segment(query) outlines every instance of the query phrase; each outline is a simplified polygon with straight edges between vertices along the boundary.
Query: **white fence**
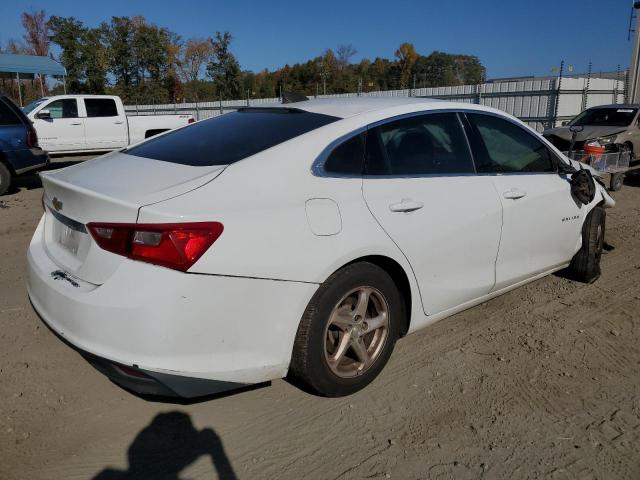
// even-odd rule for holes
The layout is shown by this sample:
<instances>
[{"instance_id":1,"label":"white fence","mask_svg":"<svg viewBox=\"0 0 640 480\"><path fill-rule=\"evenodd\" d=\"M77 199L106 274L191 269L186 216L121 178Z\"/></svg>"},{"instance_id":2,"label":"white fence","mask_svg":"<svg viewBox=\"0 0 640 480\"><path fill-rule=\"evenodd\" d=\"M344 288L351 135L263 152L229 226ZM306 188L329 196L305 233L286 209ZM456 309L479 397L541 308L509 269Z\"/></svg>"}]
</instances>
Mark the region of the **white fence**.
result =
<instances>
[{"instance_id":1,"label":"white fence","mask_svg":"<svg viewBox=\"0 0 640 480\"><path fill-rule=\"evenodd\" d=\"M572 118L586 108L599 105L624 102L625 86L623 80L595 78L576 78L566 77L560 78L502 82L446 87L426 88L326 95L321 95L317 98L365 96L406 96L435 98L453 101L486 105L502 110L519 118L539 131ZM149 115L159 114L188 113L200 120L216 116L244 106L253 106L268 103L280 102L280 98L266 98L192 103L149 105L129 105L125 107L128 114Z\"/></svg>"}]
</instances>

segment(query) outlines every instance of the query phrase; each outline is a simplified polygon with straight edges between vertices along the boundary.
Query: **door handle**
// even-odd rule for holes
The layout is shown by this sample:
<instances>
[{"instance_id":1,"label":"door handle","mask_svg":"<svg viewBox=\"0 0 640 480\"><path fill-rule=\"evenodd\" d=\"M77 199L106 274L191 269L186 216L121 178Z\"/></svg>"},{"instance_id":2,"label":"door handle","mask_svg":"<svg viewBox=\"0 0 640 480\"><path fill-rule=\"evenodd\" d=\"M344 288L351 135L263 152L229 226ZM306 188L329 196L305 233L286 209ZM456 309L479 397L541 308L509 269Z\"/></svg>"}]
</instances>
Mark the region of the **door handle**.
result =
<instances>
[{"instance_id":1,"label":"door handle","mask_svg":"<svg viewBox=\"0 0 640 480\"><path fill-rule=\"evenodd\" d=\"M72 122L71 125L76 126L78 126L82 124L81 122Z\"/></svg>"},{"instance_id":2,"label":"door handle","mask_svg":"<svg viewBox=\"0 0 640 480\"><path fill-rule=\"evenodd\" d=\"M390 211L395 212L410 212L415 211L420 209L424 206L423 202L414 201L409 199L403 199L398 203L390 204L389 207Z\"/></svg>"},{"instance_id":3,"label":"door handle","mask_svg":"<svg viewBox=\"0 0 640 480\"><path fill-rule=\"evenodd\" d=\"M503 197L507 199L519 199L524 197L528 194L527 193L526 191L515 188L511 188L513 189L506 191L503 193Z\"/></svg>"},{"instance_id":4,"label":"door handle","mask_svg":"<svg viewBox=\"0 0 640 480\"><path fill-rule=\"evenodd\" d=\"M121 121L115 121L114 124L122 124L125 122Z\"/></svg>"}]
</instances>

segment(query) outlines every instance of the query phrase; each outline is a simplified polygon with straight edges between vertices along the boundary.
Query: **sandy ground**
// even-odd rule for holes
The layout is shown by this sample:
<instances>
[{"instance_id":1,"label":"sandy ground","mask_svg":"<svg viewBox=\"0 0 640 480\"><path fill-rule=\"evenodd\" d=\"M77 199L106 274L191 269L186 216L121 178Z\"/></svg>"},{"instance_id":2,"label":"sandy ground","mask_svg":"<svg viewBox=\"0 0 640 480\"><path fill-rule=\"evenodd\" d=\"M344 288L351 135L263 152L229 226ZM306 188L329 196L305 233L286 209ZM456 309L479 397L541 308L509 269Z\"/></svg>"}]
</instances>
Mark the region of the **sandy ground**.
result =
<instances>
[{"instance_id":1,"label":"sandy ground","mask_svg":"<svg viewBox=\"0 0 640 480\"><path fill-rule=\"evenodd\" d=\"M603 257L603 276L593 285L584 285L553 275L434 325L399 342L389 364L378 379L365 390L345 399L327 399L311 396L280 380L266 387L190 404L170 404L140 399L109 382L51 334L32 311L25 292L25 250L41 212L41 189L36 178L21 179L19 191L0 200L0 479L178 479L301 479L395 478L400 479L506 479L529 478L586 479L639 479L640 471L640 174L628 176L625 188L616 194L618 206L607 214L607 241L615 248Z\"/></svg>"}]
</instances>

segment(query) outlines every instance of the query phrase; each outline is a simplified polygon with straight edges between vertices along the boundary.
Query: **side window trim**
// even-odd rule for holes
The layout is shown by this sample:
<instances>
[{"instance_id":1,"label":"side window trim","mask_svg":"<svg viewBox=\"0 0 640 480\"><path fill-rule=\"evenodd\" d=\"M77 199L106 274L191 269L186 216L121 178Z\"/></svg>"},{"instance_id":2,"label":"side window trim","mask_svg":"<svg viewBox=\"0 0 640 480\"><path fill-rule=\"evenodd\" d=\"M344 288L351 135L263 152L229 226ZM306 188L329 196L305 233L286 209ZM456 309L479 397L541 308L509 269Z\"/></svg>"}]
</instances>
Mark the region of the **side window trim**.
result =
<instances>
[{"instance_id":1,"label":"side window trim","mask_svg":"<svg viewBox=\"0 0 640 480\"><path fill-rule=\"evenodd\" d=\"M314 161L311 168L312 174L319 177L340 178L362 178L363 174L352 174L328 172L324 169L324 164L329 157L337 147L357 136L368 131L367 126L364 126L350 132L336 139L326 146Z\"/></svg>"},{"instance_id":2,"label":"side window trim","mask_svg":"<svg viewBox=\"0 0 640 480\"><path fill-rule=\"evenodd\" d=\"M478 175L489 175L493 176L498 175L502 176L511 175L545 175L552 174L557 175L559 166L560 159L555 154L546 144L544 140L539 138L531 132L524 128L519 124L504 116L490 112L478 110L464 110L459 113L465 117L464 126L467 133L467 137L473 146L471 150L475 168L477 169L474 152L474 147L484 149L487 156L486 148L476 129L466 114L475 114L494 117L510 123L517 127L542 145L547 152L554 168L553 171L530 172L526 171L522 172L479 172Z\"/></svg>"}]
</instances>

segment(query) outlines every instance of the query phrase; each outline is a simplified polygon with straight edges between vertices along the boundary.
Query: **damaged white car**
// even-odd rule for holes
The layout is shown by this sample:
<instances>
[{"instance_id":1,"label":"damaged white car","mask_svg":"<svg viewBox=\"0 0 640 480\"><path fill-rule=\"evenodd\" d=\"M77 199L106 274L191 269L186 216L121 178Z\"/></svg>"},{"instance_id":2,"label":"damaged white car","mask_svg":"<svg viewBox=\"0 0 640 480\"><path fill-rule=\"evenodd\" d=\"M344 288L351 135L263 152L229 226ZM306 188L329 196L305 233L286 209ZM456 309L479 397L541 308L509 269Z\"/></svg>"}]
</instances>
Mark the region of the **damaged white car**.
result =
<instances>
[{"instance_id":1,"label":"damaged white car","mask_svg":"<svg viewBox=\"0 0 640 480\"><path fill-rule=\"evenodd\" d=\"M304 100L262 107L250 107L179 129L125 150L43 175L45 212L28 249L29 294L34 307L47 325L114 381L136 392L188 397L199 396L288 376L306 389L328 396L347 395L364 387L382 371L399 337L565 267L576 278L588 282L597 278L604 239L605 208L615 205L605 188L522 122L500 111L480 106L423 99L371 98Z\"/></svg>"}]
</instances>

